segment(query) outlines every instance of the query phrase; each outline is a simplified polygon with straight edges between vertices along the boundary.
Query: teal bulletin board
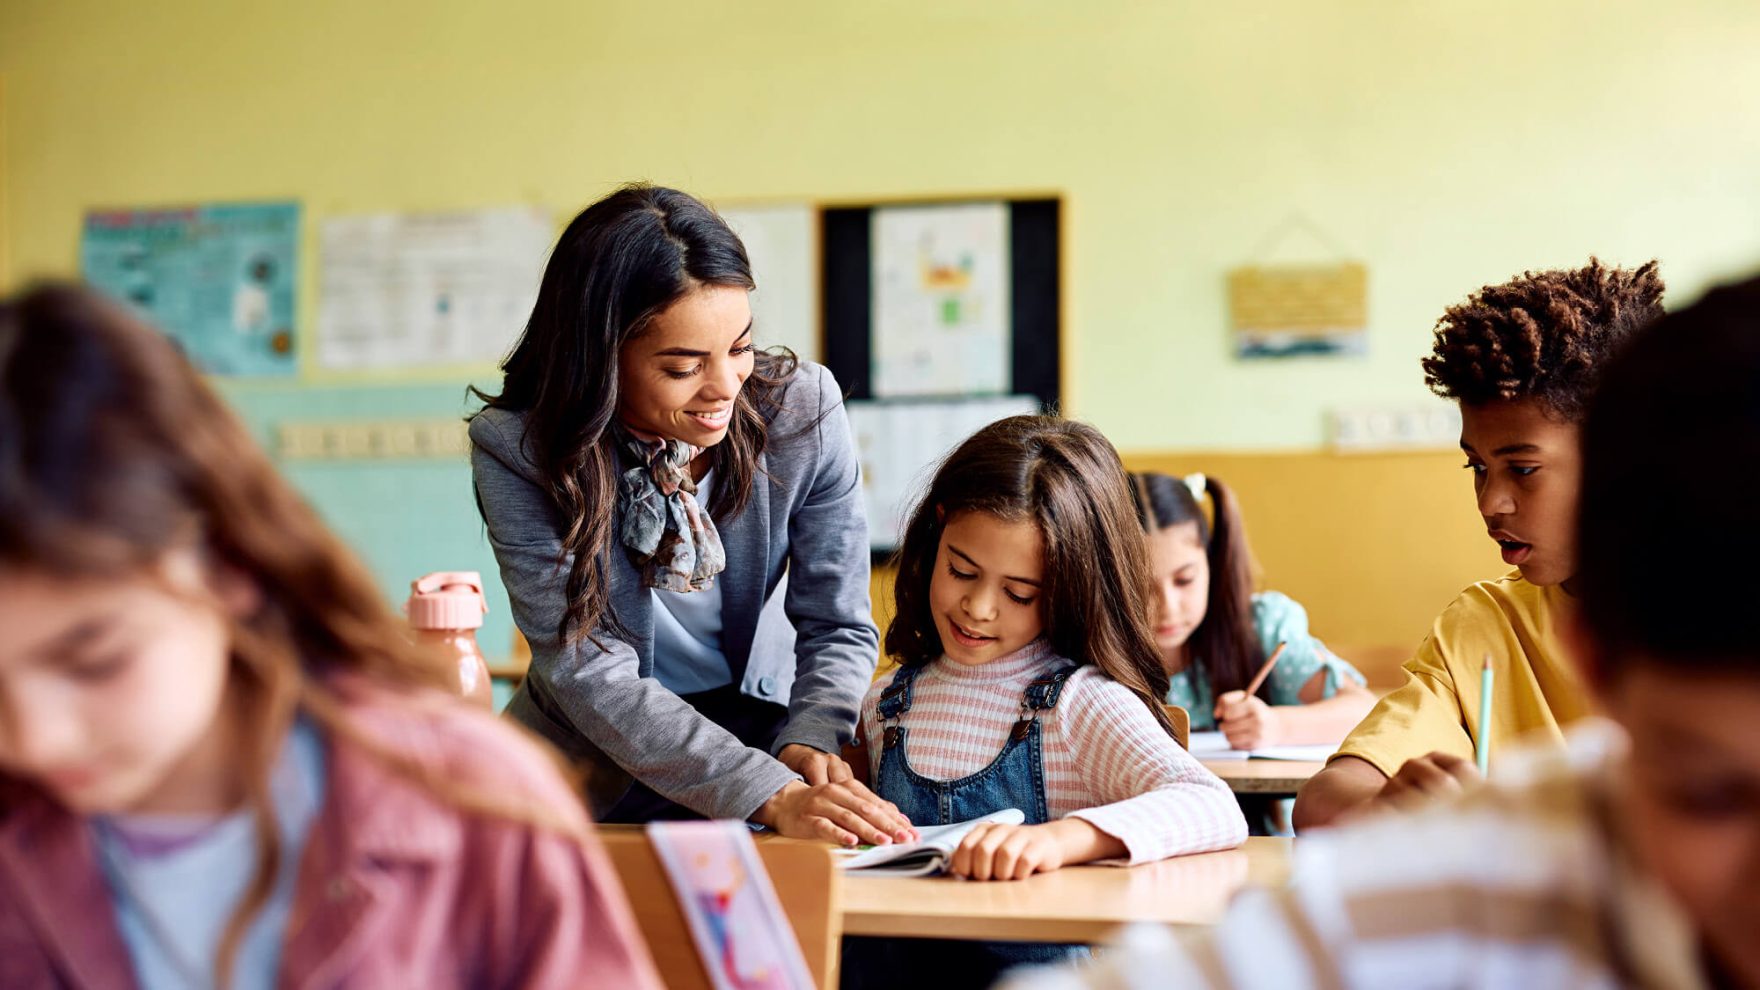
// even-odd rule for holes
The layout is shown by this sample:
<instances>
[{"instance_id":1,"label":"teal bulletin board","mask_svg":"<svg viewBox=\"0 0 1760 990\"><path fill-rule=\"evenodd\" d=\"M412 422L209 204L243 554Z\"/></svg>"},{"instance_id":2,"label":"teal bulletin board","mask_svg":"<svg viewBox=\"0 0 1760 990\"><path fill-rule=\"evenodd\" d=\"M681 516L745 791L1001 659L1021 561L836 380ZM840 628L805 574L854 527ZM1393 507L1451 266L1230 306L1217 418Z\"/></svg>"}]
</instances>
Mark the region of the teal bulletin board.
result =
<instances>
[{"instance_id":1,"label":"teal bulletin board","mask_svg":"<svg viewBox=\"0 0 1760 990\"><path fill-rule=\"evenodd\" d=\"M81 272L87 283L130 306L170 335L204 373L239 376L285 376L295 374L294 334L300 209L295 202L224 204L155 209L93 211L86 215L81 242Z\"/></svg>"}]
</instances>

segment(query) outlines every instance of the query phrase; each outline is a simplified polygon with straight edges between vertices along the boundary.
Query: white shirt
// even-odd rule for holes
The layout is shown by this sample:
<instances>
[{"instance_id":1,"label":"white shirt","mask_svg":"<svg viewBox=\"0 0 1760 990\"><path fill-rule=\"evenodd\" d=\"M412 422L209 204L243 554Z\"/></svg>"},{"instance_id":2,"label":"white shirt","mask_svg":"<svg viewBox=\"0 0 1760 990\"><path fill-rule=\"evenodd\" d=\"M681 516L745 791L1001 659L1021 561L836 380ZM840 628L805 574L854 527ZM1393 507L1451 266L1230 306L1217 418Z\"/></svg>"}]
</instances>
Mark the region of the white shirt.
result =
<instances>
[{"instance_id":1,"label":"white shirt","mask_svg":"<svg viewBox=\"0 0 1760 990\"><path fill-rule=\"evenodd\" d=\"M680 695L706 691L733 683L732 671L722 648L722 594L718 578L708 589L684 593L653 589L654 651L654 674L661 684ZM697 484L696 500L706 510L711 498L713 473L709 471Z\"/></svg>"}]
</instances>

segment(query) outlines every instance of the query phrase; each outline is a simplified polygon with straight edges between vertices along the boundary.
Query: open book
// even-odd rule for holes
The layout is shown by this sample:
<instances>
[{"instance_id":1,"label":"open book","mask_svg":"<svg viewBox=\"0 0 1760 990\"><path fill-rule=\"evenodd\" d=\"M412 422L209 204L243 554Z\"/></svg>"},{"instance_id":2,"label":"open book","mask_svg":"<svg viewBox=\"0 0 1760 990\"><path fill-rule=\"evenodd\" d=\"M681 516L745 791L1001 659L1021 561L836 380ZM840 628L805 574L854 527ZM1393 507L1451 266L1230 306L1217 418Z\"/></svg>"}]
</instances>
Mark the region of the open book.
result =
<instances>
[{"instance_id":1,"label":"open book","mask_svg":"<svg viewBox=\"0 0 1760 990\"><path fill-rule=\"evenodd\" d=\"M918 842L874 847L858 851L851 851L839 863L839 867L856 875L909 876L925 876L941 872L962 839L978 825L990 823L1017 825L1025 823L1025 815L1021 810L1011 808L965 822L919 828L920 838Z\"/></svg>"},{"instance_id":2,"label":"open book","mask_svg":"<svg viewBox=\"0 0 1760 990\"><path fill-rule=\"evenodd\" d=\"M1328 759L1338 747L1332 744L1308 745L1285 745L1268 747L1252 750L1236 750L1231 748L1224 733L1220 731L1200 731L1190 733L1188 751L1201 761L1261 759L1322 762Z\"/></svg>"}]
</instances>

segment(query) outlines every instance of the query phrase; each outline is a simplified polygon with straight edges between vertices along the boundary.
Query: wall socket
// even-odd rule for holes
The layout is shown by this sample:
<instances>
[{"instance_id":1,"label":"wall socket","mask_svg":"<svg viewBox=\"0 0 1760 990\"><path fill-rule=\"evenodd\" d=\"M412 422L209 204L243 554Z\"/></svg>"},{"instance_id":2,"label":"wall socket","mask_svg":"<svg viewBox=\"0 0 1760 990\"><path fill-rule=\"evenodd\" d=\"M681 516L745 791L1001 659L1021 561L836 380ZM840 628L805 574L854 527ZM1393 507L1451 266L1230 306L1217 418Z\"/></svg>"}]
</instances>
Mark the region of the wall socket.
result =
<instances>
[{"instance_id":1,"label":"wall socket","mask_svg":"<svg viewBox=\"0 0 1760 990\"><path fill-rule=\"evenodd\" d=\"M1452 450L1458 448L1461 424L1458 407L1451 403L1438 402L1416 406L1373 406L1337 408L1329 412L1330 447L1337 452L1360 453L1409 450Z\"/></svg>"},{"instance_id":2,"label":"wall socket","mask_svg":"<svg viewBox=\"0 0 1760 990\"><path fill-rule=\"evenodd\" d=\"M311 422L285 422L278 425L276 432L276 451L281 460L436 459L458 459L469 455L468 424L460 420L403 420L399 421Z\"/></svg>"}]
</instances>

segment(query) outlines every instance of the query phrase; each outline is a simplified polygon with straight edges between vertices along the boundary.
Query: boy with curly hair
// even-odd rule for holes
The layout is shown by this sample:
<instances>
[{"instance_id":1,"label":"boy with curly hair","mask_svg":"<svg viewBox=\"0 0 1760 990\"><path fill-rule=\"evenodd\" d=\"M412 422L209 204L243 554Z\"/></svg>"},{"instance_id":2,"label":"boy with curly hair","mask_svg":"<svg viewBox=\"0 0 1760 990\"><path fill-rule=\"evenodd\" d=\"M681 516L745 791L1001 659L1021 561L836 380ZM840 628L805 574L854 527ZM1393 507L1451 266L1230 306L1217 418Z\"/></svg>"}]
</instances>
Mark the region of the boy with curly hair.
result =
<instances>
[{"instance_id":1,"label":"boy with curly hair","mask_svg":"<svg viewBox=\"0 0 1760 990\"><path fill-rule=\"evenodd\" d=\"M1752 466L1760 457L1760 278L1719 289L1640 332L1605 369L1583 422L1575 610L1569 640L1602 715L1570 726L1564 747L1508 754L1496 780L1451 803L1322 832L1296 844L1295 882L1287 889L1247 889L1215 926L1181 930L1144 925L1086 967L1041 971L1006 985L1004 990L1144 990L1165 987L1253 990L1324 988L1760 988L1760 732L1760 642L1740 619L1760 596L1760 505L1752 495ZM1653 538L1662 519L1669 539Z\"/></svg>"},{"instance_id":2,"label":"boy with curly hair","mask_svg":"<svg viewBox=\"0 0 1760 990\"><path fill-rule=\"evenodd\" d=\"M1479 777L1473 761L1479 722L1480 668L1488 656L1494 671L1489 737L1500 744L1534 733L1561 741L1561 726L1589 713L1588 695L1560 640L1571 612L1578 562L1575 533L1581 469L1580 424L1604 365L1634 331L1660 317L1663 284L1654 261L1635 269L1614 268L1593 259L1583 269L1530 272L1501 285L1488 286L1446 311L1435 329L1433 354L1422 361L1427 384L1436 394L1459 401L1462 417L1461 442L1487 532L1516 570L1503 578L1472 585L1444 610L1410 661L1405 685L1384 697L1301 792L1293 816L1298 829L1312 829L1376 807L1413 808L1454 793Z\"/></svg>"}]
</instances>

